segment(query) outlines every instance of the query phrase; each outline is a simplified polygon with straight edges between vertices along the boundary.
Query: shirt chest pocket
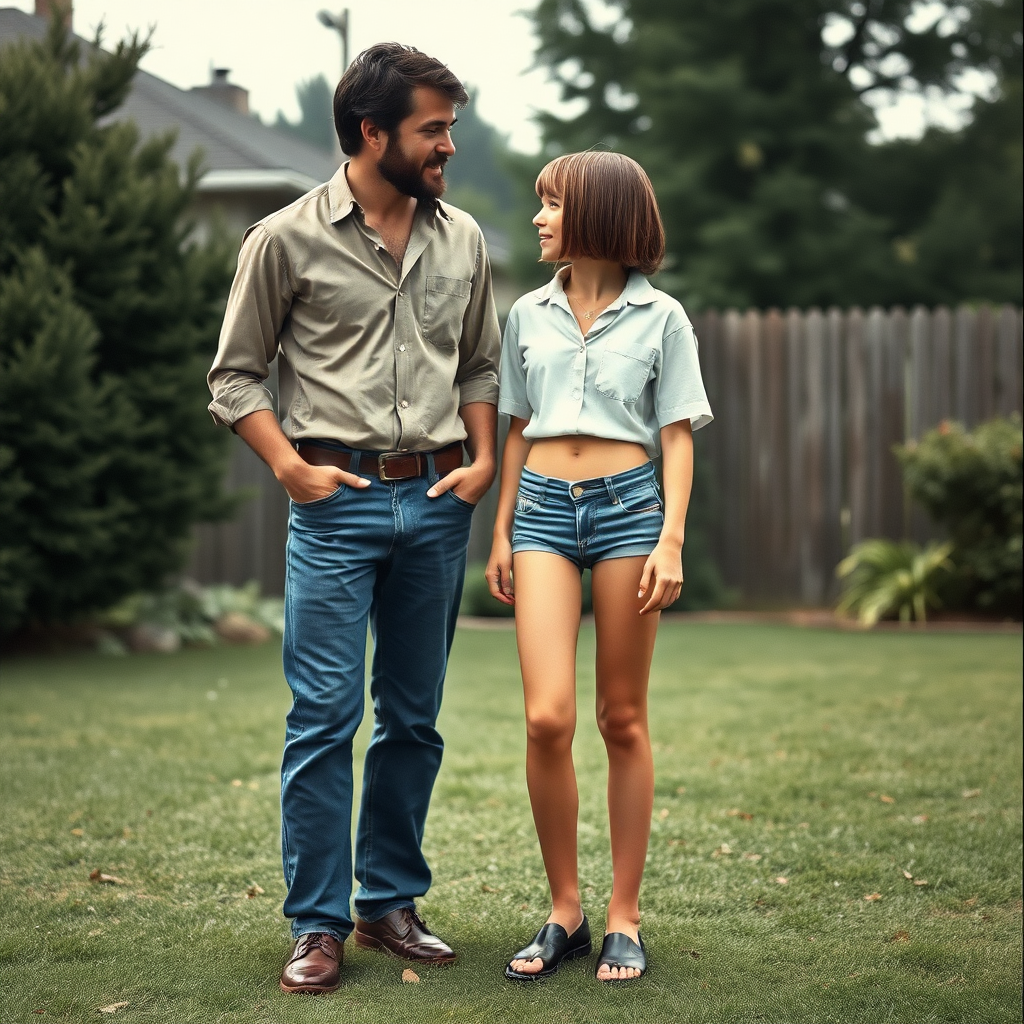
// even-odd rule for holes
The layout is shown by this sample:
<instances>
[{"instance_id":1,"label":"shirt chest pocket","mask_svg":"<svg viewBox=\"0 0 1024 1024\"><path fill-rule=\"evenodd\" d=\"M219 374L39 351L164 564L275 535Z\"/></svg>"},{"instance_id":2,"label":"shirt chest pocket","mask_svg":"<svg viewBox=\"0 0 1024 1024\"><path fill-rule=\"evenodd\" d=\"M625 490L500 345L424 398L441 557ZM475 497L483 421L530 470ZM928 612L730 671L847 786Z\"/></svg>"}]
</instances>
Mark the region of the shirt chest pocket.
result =
<instances>
[{"instance_id":1,"label":"shirt chest pocket","mask_svg":"<svg viewBox=\"0 0 1024 1024\"><path fill-rule=\"evenodd\" d=\"M657 354L656 350L638 345L622 346L610 345L601 356L595 383L596 389L608 398L624 403L635 403L639 398L649 378Z\"/></svg>"},{"instance_id":2,"label":"shirt chest pocket","mask_svg":"<svg viewBox=\"0 0 1024 1024\"><path fill-rule=\"evenodd\" d=\"M424 333L428 342L441 351L450 353L455 351L461 338L463 320L471 294L471 285L469 281L438 276L427 276L424 312Z\"/></svg>"}]
</instances>

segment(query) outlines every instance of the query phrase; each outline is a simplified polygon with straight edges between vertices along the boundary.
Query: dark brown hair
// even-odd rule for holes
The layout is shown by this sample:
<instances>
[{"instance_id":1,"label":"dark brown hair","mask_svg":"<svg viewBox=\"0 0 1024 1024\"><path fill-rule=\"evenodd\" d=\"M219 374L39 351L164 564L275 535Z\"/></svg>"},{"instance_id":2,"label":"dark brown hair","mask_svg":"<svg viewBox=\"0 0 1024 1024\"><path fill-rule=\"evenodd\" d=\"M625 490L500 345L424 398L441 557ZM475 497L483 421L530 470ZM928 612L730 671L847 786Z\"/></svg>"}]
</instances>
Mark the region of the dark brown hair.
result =
<instances>
[{"instance_id":1,"label":"dark brown hair","mask_svg":"<svg viewBox=\"0 0 1024 1024\"><path fill-rule=\"evenodd\" d=\"M665 236L654 190L647 175L637 162L622 154L604 151L588 151L559 157L547 164L537 177L536 190L539 197L549 196L560 200L562 208L562 249L559 259L568 261L581 257L614 261L649 276L657 271L665 255Z\"/></svg>"},{"instance_id":2,"label":"dark brown hair","mask_svg":"<svg viewBox=\"0 0 1024 1024\"><path fill-rule=\"evenodd\" d=\"M412 111L412 92L417 85L432 88L445 94L457 108L465 107L469 98L464 86L446 65L412 47L392 42L377 44L361 52L344 73L336 88L333 104L335 125L343 153L351 156L358 153L362 147L361 123L365 117L382 130L391 133Z\"/></svg>"}]
</instances>

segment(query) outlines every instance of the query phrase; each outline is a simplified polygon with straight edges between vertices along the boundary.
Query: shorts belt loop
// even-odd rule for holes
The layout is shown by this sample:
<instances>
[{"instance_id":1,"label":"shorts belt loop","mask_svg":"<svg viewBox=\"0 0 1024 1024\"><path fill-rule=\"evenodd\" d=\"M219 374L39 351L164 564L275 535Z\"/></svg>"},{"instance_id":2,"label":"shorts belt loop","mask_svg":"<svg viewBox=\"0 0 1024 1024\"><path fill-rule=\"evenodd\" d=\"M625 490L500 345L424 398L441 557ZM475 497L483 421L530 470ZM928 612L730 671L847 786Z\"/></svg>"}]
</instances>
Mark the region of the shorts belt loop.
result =
<instances>
[{"instance_id":1,"label":"shorts belt loop","mask_svg":"<svg viewBox=\"0 0 1024 1024\"><path fill-rule=\"evenodd\" d=\"M613 477L605 477L604 482L609 498L612 504L615 505L619 504L619 500L614 486Z\"/></svg>"},{"instance_id":2,"label":"shorts belt loop","mask_svg":"<svg viewBox=\"0 0 1024 1024\"><path fill-rule=\"evenodd\" d=\"M352 450L350 457L350 462L348 471L353 474L358 474L360 463L361 451L357 450Z\"/></svg>"},{"instance_id":3,"label":"shorts belt loop","mask_svg":"<svg viewBox=\"0 0 1024 1024\"><path fill-rule=\"evenodd\" d=\"M438 481L439 477L436 471L433 452L427 452L425 456L427 468L427 477L431 484L432 485Z\"/></svg>"}]
</instances>

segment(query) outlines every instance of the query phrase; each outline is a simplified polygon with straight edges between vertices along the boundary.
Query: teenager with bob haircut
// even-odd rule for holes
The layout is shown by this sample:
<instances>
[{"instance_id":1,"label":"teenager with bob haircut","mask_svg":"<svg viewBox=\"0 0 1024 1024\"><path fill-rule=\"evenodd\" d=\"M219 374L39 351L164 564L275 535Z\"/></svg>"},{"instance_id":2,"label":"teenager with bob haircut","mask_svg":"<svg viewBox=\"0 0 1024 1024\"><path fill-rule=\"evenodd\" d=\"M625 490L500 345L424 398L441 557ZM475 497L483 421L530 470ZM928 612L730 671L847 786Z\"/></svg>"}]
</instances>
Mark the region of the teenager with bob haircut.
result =
<instances>
[{"instance_id":1,"label":"teenager with bob haircut","mask_svg":"<svg viewBox=\"0 0 1024 1024\"><path fill-rule=\"evenodd\" d=\"M549 284L518 299L507 320L501 360L499 410L512 417L502 459L499 503L486 575L493 597L515 607L517 640L525 695L528 789L551 896L552 911L534 939L507 964L506 977L526 981L550 976L564 959L589 955L592 937L580 900L577 857L578 794L571 749L576 720L576 648L581 618L581 570L591 568L596 635L597 720L609 757L608 793L613 881L596 977L603 982L637 980L648 967L640 926L639 894L648 844L654 785L647 705L648 680L660 612L680 596L685 519L692 481L692 432L712 419L700 373L695 335L681 304L648 283L664 257L664 233L652 184L638 163L619 153L589 152L562 156L543 168L535 186L542 205L536 217L542 261L562 265ZM663 496L651 461L662 455Z\"/></svg>"}]
</instances>

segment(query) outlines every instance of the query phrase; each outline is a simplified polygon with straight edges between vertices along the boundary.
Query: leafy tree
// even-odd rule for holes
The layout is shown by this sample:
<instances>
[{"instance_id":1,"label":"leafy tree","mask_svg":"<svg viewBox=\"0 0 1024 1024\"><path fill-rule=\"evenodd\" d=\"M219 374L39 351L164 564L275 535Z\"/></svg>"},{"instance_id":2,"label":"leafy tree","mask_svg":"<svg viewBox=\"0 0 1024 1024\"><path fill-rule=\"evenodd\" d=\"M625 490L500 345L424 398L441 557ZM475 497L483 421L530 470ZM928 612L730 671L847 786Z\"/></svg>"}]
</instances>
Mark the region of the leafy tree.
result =
<instances>
[{"instance_id":1,"label":"leafy tree","mask_svg":"<svg viewBox=\"0 0 1024 1024\"><path fill-rule=\"evenodd\" d=\"M186 212L199 174L196 160L182 174L169 157L171 137L141 143L134 124L109 119L126 96L147 43L134 35L106 54L96 45L83 50L55 18L44 41L14 43L0 53L0 457L3 533L0 543L0 629L6 632L28 622L62 620L108 605L129 592L157 585L183 562L192 523L227 511L221 489L226 439L216 432L207 414L204 376L212 351L231 266L222 247L191 242Z\"/></svg>"},{"instance_id":2,"label":"leafy tree","mask_svg":"<svg viewBox=\"0 0 1024 1024\"><path fill-rule=\"evenodd\" d=\"M499 227L509 227L515 204L515 188L507 167L509 156L505 138L491 125L480 117L477 108L478 90L469 88L470 100L467 106L457 112L457 123L453 130L453 139L457 152L446 167L445 176L449 184L449 192L446 198L481 221Z\"/></svg>"},{"instance_id":3,"label":"leafy tree","mask_svg":"<svg viewBox=\"0 0 1024 1024\"><path fill-rule=\"evenodd\" d=\"M278 112L274 128L292 135L311 145L332 153L335 145L335 132L333 116L333 90L324 75L320 74L296 85L296 94L300 110L300 119L296 122L289 121L282 112Z\"/></svg>"},{"instance_id":4,"label":"leafy tree","mask_svg":"<svg viewBox=\"0 0 1024 1024\"><path fill-rule=\"evenodd\" d=\"M664 283L694 307L882 303L1013 297L1006 289L1022 263L1010 235L1019 227L1020 202L999 203L1020 181L1019 117L1015 136L1007 124L1019 108L1020 0L969 0L930 24L918 25L919 5L911 0L608 0L604 7L614 15L601 25L586 0L541 0L534 16L539 38L538 58L562 85L563 97L583 107L578 116L542 118L548 153L604 144L636 156L650 173L662 204L674 262ZM991 117L983 102L972 126L954 140L933 134L924 145L958 144L961 158L948 166L926 162L912 146L871 147L866 138L877 123L870 103L887 92L928 89L954 91L963 71L980 66L994 72L1001 86ZM969 239L978 272L948 268L951 223L957 238ZM924 186L907 213L892 196L913 193L918 182Z\"/></svg>"}]
</instances>

